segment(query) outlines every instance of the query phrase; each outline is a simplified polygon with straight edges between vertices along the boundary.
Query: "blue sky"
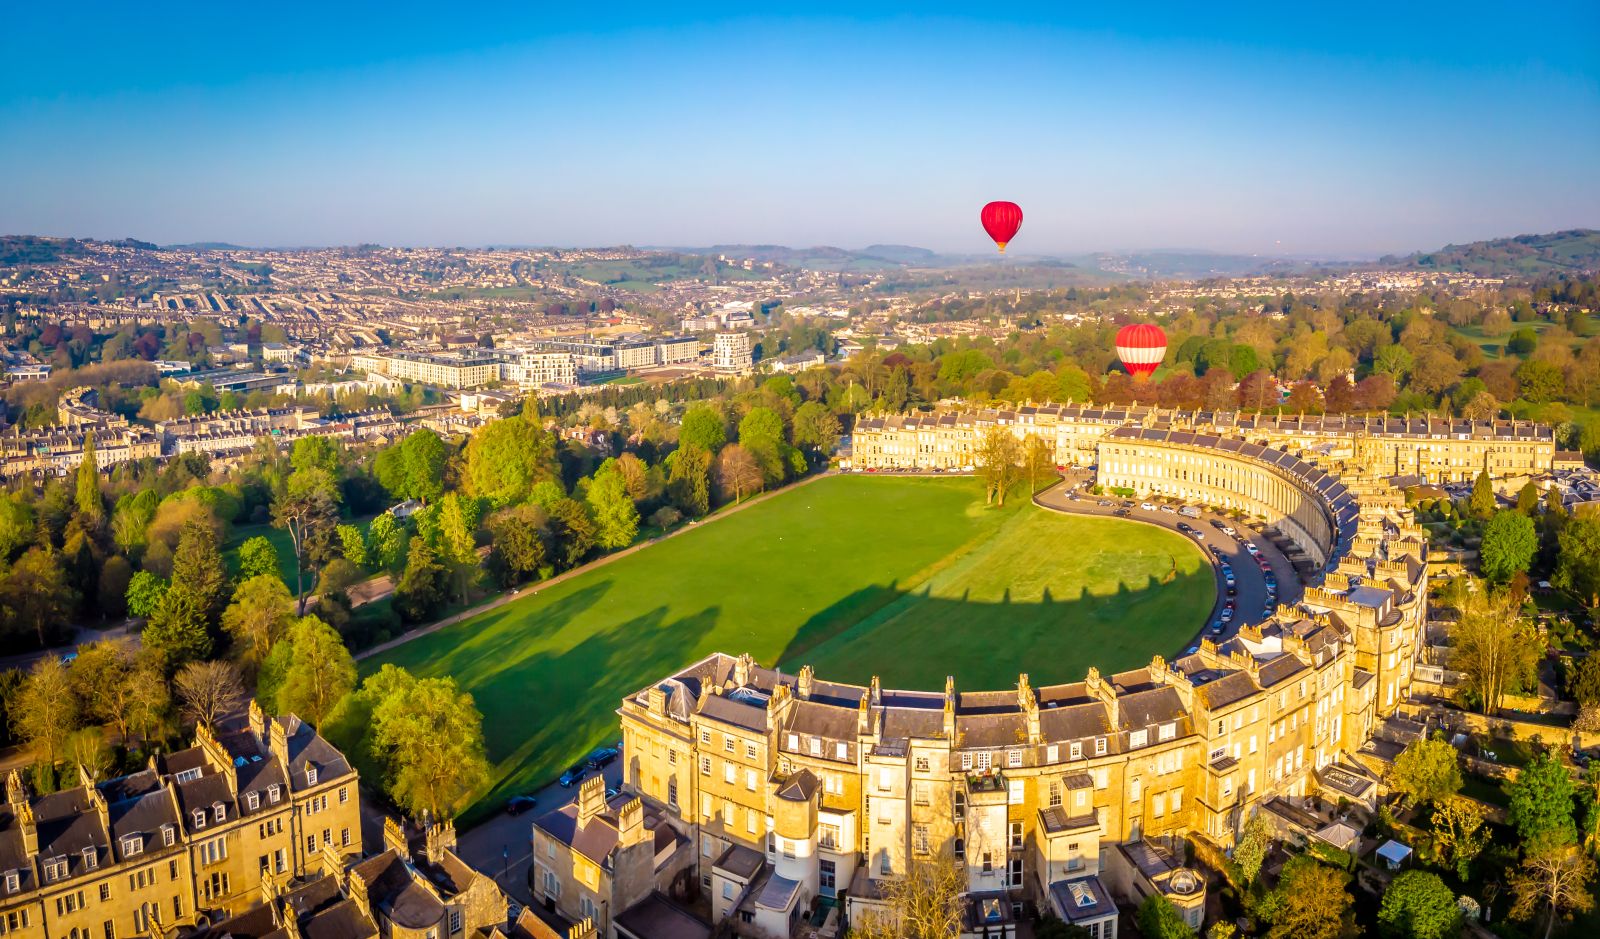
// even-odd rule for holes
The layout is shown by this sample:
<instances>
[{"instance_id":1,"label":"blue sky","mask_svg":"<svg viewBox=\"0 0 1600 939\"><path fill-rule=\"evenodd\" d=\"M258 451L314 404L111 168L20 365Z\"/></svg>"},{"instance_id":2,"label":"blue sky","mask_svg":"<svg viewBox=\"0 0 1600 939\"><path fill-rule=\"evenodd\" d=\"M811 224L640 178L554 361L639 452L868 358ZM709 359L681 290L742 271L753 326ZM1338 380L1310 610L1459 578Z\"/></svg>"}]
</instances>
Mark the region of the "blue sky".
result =
<instances>
[{"instance_id":1,"label":"blue sky","mask_svg":"<svg viewBox=\"0 0 1600 939\"><path fill-rule=\"evenodd\" d=\"M905 243L958 252L987 250L976 212L990 198L1017 200L1027 214L1017 252L1195 248L1256 253L1356 256L1600 222L1600 4L1347 4L1313 11L1300 5L1104 4L1079 12L1071 4L714 6L418 4L87 4L23 4L9 11L0 41L0 232L253 244L834 244Z\"/></svg>"}]
</instances>

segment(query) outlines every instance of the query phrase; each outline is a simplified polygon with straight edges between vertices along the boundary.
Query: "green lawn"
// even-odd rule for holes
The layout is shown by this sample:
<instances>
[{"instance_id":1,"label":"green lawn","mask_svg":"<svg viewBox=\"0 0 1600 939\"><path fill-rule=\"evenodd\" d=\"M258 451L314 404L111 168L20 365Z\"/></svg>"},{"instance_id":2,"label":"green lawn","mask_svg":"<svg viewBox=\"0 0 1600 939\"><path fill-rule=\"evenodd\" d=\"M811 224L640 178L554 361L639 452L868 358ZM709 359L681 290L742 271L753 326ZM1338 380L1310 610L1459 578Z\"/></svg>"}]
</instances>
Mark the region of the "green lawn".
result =
<instances>
[{"instance_id":1,"label":"green lawn","mask_svg":"<svg viewBox=\"0 0 1600 939\"><path fill-rule=\"evenodd\" d=\"M292 541L287 531L268 524L234 526L223 547L224 561L230 577L237 576L239 562L238 551L244 542L255 536L264 536L271 542L277 553L281 573L290 590L294 592L296 575ZM307 571L308 579L314 579L315 573Z\"/></svg>"},{"instance_id":2,"label":"green lawn","mask_svg":"<svg viewBox=\"0 0 1600 939\"><path fill-rule=\"evenodd\" d=\"M1081 679L1091 663L1108 672L1144 665L1155 652L1169 656L1197 630L1214 600L1214 583L1200 551L1178 535L1134 522L1057 516L1019 499L1002 511L983 508L973 479L844 476L818 481L364 662L365 672L390 662L424 675L450 674L474 694L484 717L494 785L481 807L546 781L597 742L617 737L616 709L621 697L713 651L750 652L762 663L792 669L811 662L823 677L860 682L877 673L887 685L939 689L949 673L965 688L1009 688L1025 669L1035 684Z\"/></svg>"},{"instance_id":3,"label":"green lawn","mask_svg":"<svg viewBox=\"0 0 1600 939\"><path fill-rule=\"evenodd\" d=\"M230 577L237 576L239 561L238 552L244 542L255 536L264 536L271 542L277 553L281 575L292 594L295 589L296 573L292 540L287 530L268 524L252 525L235 525L222 546L225 564ZM315 586L320 570L309 565L304 574L308 593ZM340 524L354 523L365 533L375 515L355 520L341 519Z\"/></svg>"}]
</instances>

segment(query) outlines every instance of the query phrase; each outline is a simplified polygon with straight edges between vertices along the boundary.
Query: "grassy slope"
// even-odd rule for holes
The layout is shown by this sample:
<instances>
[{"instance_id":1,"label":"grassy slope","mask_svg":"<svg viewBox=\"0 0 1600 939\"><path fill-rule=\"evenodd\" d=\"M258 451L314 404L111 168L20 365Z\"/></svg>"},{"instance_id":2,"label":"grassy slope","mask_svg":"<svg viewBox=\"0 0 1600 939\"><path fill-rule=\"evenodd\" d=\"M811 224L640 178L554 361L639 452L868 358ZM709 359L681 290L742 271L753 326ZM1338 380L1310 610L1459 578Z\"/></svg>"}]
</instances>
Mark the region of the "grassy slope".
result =
<instances>
[{"instance_id":1,"label":"grassy slope","mask_svg":"<svg viewBox=\"0 0 1600 939\"><path fill-rule=\"evenodd\" d=\"M712 651L750 652L762 662L790 667L817 659L825 677L863 677L835 656L862 639L863 629L841 634L879 613L884 631L922 644L930 624L946 645L926 645L914 656L886 641L869 649L885 682L938 688L951 667L967 687L1011 685L1022 666L1045 678L1081 677L1083 668L1028 660L1042 650L1061 655L1048 632L1062 622L1086 623L1152 611L1119 596L1063 619L1064 604L1019 604L1006 608L958 602L964 590L975 600L1001 596L1006 576L1014 576L1014 600L1038 599L1047 584L1054 597L1076 596L1076 575L1041 571L1118 540L1119 549L1156 535L1169 539L1158 562L1096 559L1093 569L1143 585L1156 568L1171 569L1170 551L1197 567L1201 558L1175 536L1133 525L1080 538L1074 525L1117 523L1048 518L1023 500L996 512L973 503L976 484L966 479L840 477L823 480L625 558L458 625L412 641L363 666L370 672L388 661L424 675L450 674L475 695L484 717L495 788L485 805L546 780L595 743L616 736L615 708L622 696ZM1163 609L1193 608L1171 620L1165 640L1146 635L1123 665L1144 662L1153 651L1167 653L1200 622L1211 595L1184 588L1192 599L1173 598ZM976 648L993 654L999 624L1015 626L1025 645L991 657L971 654ZM904 595L925 583L934 586L930 599Z\"/></svg>"}]
</instances>

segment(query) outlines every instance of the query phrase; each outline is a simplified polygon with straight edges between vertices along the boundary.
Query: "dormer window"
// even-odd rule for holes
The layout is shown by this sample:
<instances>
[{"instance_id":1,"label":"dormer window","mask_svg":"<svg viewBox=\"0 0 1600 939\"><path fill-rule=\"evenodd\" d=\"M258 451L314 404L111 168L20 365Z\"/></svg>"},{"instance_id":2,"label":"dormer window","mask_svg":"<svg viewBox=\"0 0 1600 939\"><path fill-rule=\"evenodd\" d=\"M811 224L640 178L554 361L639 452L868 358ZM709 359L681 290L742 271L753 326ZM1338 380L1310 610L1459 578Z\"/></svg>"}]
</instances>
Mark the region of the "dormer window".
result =
<instances>
[{"instance_id":1,"label":"dormer window","mask_svg":"<svg viewBox=\"0 0 1600 939\"><path fill-rule=\"evenodd\" d=\"M259 792L252 791L246 794L246 803L249 810L253 811L259 808Z\"/></svg>"},{"instance_id":2,"label":"dormer window","mask_svg":"<svg viewBox=\"0 0 1600 939\"><path fill-rule=\"evenodd\" d=\"M308 764L305 770L307 785L316 785L318 778L318 773L315 766Z\"/></svg>"},{"instance_id":3,"label":"dormer window","mask_svg":"<svg viewBox=\"0 0 1600 939\"><path fill-rule=\"evenodd\" d=\"M162 831L163 843L166 847L174 844L175 838L175 826L171 825L163 825L161 831Z\"/></svg>"},{"instance_id":4,"label":"dormer window","mask_svg":"<svg viewBox=\"0 0 1600 939\"><path fill-rule=\"evenodd\" d=\"M91 870L96 869L98 865L97 851L93 846L82 849L82 853L85 870Z\"/></svg>"},{"instance_id":5,"label":"dormer window","mask_svg":"<svg viewBox=\"0 0 1600 939\"><path fill-rule=\"evenodd\" d=\"M46 882L53 883L66 877L68 872L68 861L63 857L52 859L44 863L44 870Z\"/></svg>"},{"instance_id":6,"label":"dormer window","mask_svg":"<svg viewBox=\"0 0 1600 939\"><path fill-rule=\"evenodd\" d=\"M8 871L5 875L5 888L8 893L16 893L20 888L20 874L16 871Z\"/></svg>"},{"instance_id":7,"label":"dormer window","mask_svg":"<svg viewBox=\"0 0 1600 939\"><path fill-rule=\"evenodd\" d=\"M214 821L220 824L225 820L226 814L226 809L224 804L220 802L213 803L212 809Z\"/></svg>"},{"instance_id":8,"label":"dormer window","mask_svg":"<svg viewBox=\"0 0 1600 939\"><path fill-rule=\"evenodd\" d=\"M202 809L197 809L192 812L193 822L193 826L196 830L205 828L206 823L206 812Z\"/></svg>"},{"instance_id":9,"label":"dormer window","mask_svg":"<svg viewBox=\"0 0 1600 939\"><path fill-rule=\"evenodd\" d=\"M142 836L127 836L121 840L122 852L125 857L131 857L142 853L143 841Z\"/></svg>"},{"instance_id":10,"label":"dormer window","mask_svg":"<svg viewBox=\"0 0 1600 939\"><path fill-rule=\"evenodd\" d=\"M200 768L193 768L180 771L174 777L176 782L181 784L197 780L201 778L202 772Z\"/></svg>"},{"instance_id":11,"label":"dormer window","mask_svg":"<svg viewBox=\"0 0 1600 939\"><path fill-rule=\"evenodd\" d=\"M1160 725L1158 733L1158 740L1165 741L1173 739L1175 735L1175 723L1170 722Z\"/></svg>"},{"instance_id":12,"label":"dormer window","mask_svg":"<svg viewBox=\"0 0 1600 939\"><path fill-rule=\"evenodd\" d=\"M280 786L277 784L271 784L268 790L268 802L275 805L280 799Z\"/></svg>"}]
</instances>

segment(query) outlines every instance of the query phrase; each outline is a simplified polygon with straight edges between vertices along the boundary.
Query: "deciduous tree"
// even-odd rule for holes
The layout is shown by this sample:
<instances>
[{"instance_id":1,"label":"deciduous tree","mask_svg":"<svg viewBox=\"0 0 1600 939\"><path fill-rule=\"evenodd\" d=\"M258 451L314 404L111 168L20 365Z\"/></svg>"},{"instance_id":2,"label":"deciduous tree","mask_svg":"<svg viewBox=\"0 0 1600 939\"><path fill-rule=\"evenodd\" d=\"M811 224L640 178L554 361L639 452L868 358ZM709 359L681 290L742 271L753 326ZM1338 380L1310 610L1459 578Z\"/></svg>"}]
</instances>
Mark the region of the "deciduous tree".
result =
<instances>
[{"instance_id":1,"label":"deciduous tree","mask_svg":"<svg viewBox=\"0 0 1600 939\"><path fill-rule=\"evenodd\" d=\"M1535 667L1544 650L1544 641L1507 592L1490 592L1485 585L1463 580L1455 591L1459 617L1450 632L1454 647L1448 659L1451 667L1466 674L1466 686L1479 700L1486 715L1498 710L1508 689L1522 686L1531 681Z\"/></svg>"},{"instance_id":2,"label":"deciduous tree","mask_svg":"<svg viewBox=\"0 0 1600 939\"><path fill-rule=\"evenodd\" d=\"M1600 514L1586 510L1565 521L1558 537L1559 550L1557 566L1553 579L1555 585L1576 595L1589 609L1592 615L1600 611Z\"/></svg>"},{"instance_id":3,"label":"deciduous tree","mask_svg":"<svg viewBox=\"0 0 1600 939\"><path fill-rule=\"evenodd\" d=\"M541 533L545 520L544 512L536 506L524 505L503 510L491 516L486 524L491 540L488 568L503 586L513 586L534 576L545 563L545 546Z\"/></svg>"},{"instance_id":4,"label":"deciduous tree","mask_svg":"<svg viewBox=\"0 0 1600 939\"><path fill-rule=\"evenodd\" d=\"M1528 571L1538 545L1538 540L1533 520L1521 511L1502 510L1494 513L1485 527L1480 548L1480 569L1484 577L1492 583L1505 584L1514 574Z\"/></svg>"},{"instance_id":5,"label":"deciduous tree","mask_svg":"<svg viewBox=\"0 0 1600 939\"><path fill-rule=\"evenodd\" d=\"M68 583L59 553L36 547L25 552L0 581L0 601L5 608L0 615L6 615L22 629L33 631L41 648L49 646L54 638L67 632L68 621L76 599Z\"/></svg>"},{"instance_id":6,"label":"deciduous tree","mask_svg":"<svg viewBox=\"0 0 1600 939\"><path fill-rule=\"evenodd\" d=\"M1140 934L1148 939L1193 939L1195 933L1187 924L1174 904L1158 891L1146 897L1138 908L1136 916Z\"/></svg>"},{"instance_id":7,"label":"deciduous tree","mask_svg":"<svg viewBox=\"0 0 1600 939\"><path fill-rule=\"evenodd\" d=\"M1461 930L1463 915L1451 890L1435 873L1416 870L1400 873L1384 891L1378 917L1381 934L1388 939L1453 939Z\"/></svg>"},{"instance_id":8,"label":"deciduous tree","mask_svg":"<svg viewBox=\"0 0 1600 939\"><path fill-rule=\"evenodd\" d=\"M279 708L295 713L318 726L335 704L355 687L357 674L355 662L337 631L316 617L302 617L291 626L284 643L289 650L277 696Z\"/></svg>"},{"instance_id":9,"label":"deciduous tree","mask_svg":"<svg viewBox=\"0 0 1600 939\"><path fill-rule=\"evenodd\" d=\"M474 789L488 776L481 717L470 694L460 691L452 677L413 679L375 704L372 711L372 739L374 751L387 766L386 782L389 796L414 817L452 818Z\"/></svg>"},{"instance_id":10,"label":"deciduous tree","mask_svg":"<svg viewBox=\"0 0 1600 939\"><path fill-rule=\"evenodd\" d=\"M1400 753L1390 768L1387 781L1391 788L1402 795L1408 804L1439 803L1454 797L1464 785L1457 752L1445 739L1435 738L1414 740Z\"/></svg>"},{"instance_id":11,"label":"deciduous tree","mask_svg":"<svg viewBox=\"0 0 1600 939\"><path fill-rule=\"evenodd\" d=\"M795 445L807 450L816 456L823 457L833 448L841 432L839 420L829 408L817 401L810 401L801 405L795 412L792 434Z\"/></svg>"},{"instance_id":12,"label":"deciduous tree","mask_svg":"<svg viewBox=\"0 0 1600 939\"><path fill-rule=\"evenodd\" d=\"M1277 887L1260 902L1257 909L1261 917L1272 924L1267 934L1268 939L1343 939L1357 935L1352 910L1352 899L1347 889L1349 876L1306 855L1293 857L1285 866Z\"/></svg>"},{"instance_id":13,"label":"deciduous tree","mask_svg":"<svg viewBox=\"0 0 1600 939\"><path fill-rule=\"evenodd\" d=\"M857 923L852 923L851 939L947 939L958 934L961 926L961 896L965 889L965 877L960 867L949 859L939 858L913 861L902 878L879 881L879 887L884 903L884 912L864 914Z\"/></svg>"},{"instance_id":14,"label":"deciduous tree","mask_svg":"<svg viewBox=\"0 0 1600 939\"><path fill-rule=\"evenodd\" d=\"M975 454L977 467L985 485L986 503L1004 505L1006 493L1017 482L1021 475L1022 447L1016 436L1004 427L992 427L986 431Z\"/></svg>"},{"instance_id":15,"label":"deciduous tree","mask_svg":"<svg viewBox=\"0 0 1600 939\"><path fill-rule=\"evenodd\" d=\"M597 543L603 548L613 550L625 547L632 543L638 532L639 514L620 472L613 468L610 472L597 473L592 480L585 497L595 523Z\"/></svg>"},{"instance_id":16,"label":"deciduous tree","mask_svg":"<svg viewBox=\"0 0 1600 939\"><path fill-rule=\"evenodd\" d=\"M215 727L221 719L235 711L245 699L244 685L237 669L225 660L190 662L177 672L173 683L185 715L208 728Z\"/></svg>"},{"instance_id":17,"label":"deciduous tree","mask_svg":"<svg viewBox=\"0 0 1600 939\"><path fill-rule=\"evenodd\" d=\"M239 579L244 580L263 575L280 576L281 569L279 556L276 549L270 540L264 536L257 535L250 538L241 544L238 554L239 562Z\"/></svg>"},{"instance_id":18,"label":"deciduous tree","mask_svg":"<svg viewBox=\"0 0 1600 939\"><path fill-rule=\"evenodd\" d=\"M762 487L764 478L761 468L754 457L740 444L729 444L716 457L716 476L718 488L724 500L740 502L744 495L759 491Z\"/></svg>"},{"instance_id":19,"label":"deciduous tree","mask_svg":"<svg viewBox=\"0 0 1600 939\"><path fill-rule=\"evenodd\" d=\"M1549 939L1557 917L1570 917L1572 913L1586 912L1594 906L1590 889L1596 870L1595 862L1586 855L1571 848L1542 847L1530 854L1509 878L1515 901L1510 911L1513 919L1526 921L1535 918L1541 910L1548 910L1544 936Z\"/></svg>"},{"instance_id":20,"label":"deciduous tree","mask_svg":"<svg viewBox=\"0 0 1600 939\"><path fill-rule=\"evenodd\" d=\"M256 576L242 582L235 590L232 602L223 612L222 626L232 637L245 661L257 665L264 661L274 643L287 627L291 614L292 599L280 576L274 573Z\"/></svg>"},{"instance_id":21,"label":"deciduous tree","mask_svg":"<svg viewBox=\"0 0 1600 939\"><path fill-rule=\"evenodd\" d=\"M65 665L56 656L46 656L35 663L7 709L13 729L19 739L28 744L45 765L52 766L62 757L68 736L80 726L78 699L73 693L72 681Z\"/></svg>"}]
</instances>

